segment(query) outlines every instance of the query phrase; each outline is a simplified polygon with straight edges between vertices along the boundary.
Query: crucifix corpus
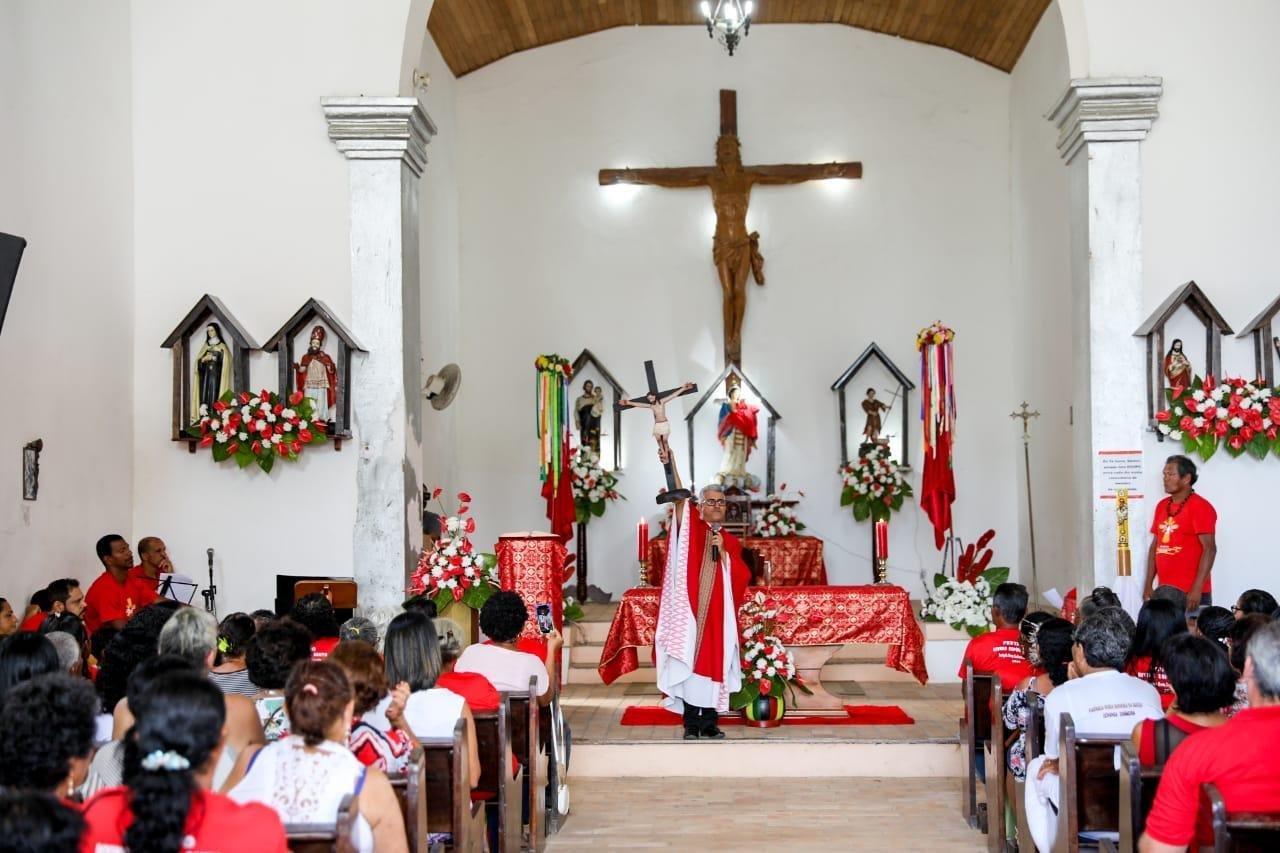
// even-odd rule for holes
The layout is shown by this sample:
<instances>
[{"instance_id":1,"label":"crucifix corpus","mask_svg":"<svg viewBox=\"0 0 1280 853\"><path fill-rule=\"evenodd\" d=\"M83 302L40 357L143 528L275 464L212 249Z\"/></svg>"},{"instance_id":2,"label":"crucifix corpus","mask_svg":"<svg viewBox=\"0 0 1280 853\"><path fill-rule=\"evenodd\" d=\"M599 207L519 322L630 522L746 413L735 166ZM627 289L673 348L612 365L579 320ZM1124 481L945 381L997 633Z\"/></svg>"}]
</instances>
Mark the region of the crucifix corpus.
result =
<instances>
[{"instance_id":1,"label":"crucifix corpus","mask_svg":"<svg viewBox=\"0 0 1280 853\"><path fill-rule=\"evenodd\" d=\"M787 185L822 179L857 179L862 177L862 164L858 162L833 162L825 164L794 164L743 166L737 132L736 95L735 90L720 90L720 134L717 140L715 165L671 168L605 169L599 171L599 184L606 185L621 183L651 185L669 188L690 188L707 187L711 191L717 222L713 245L713 259L722 289L725 357L727 362L741 366L741 336L746 307L748 277L753 277L758 285L764 285L763 258L759 250L759 233L747 231L746 218L752 185Z\"/></svg>"},{"instance_id":2,"label":"crucifix corpus","mask_svg":"<svg viewBox=\"0 0 1280 853\"><path fill-rule=\"evenodd\" d=\"M677 488L673 466L669 451L670 424L666 416L665 405L680 396L698 391L695 383L687 382L677 388L661 391L658 388L652 360L647 360L644 364L648 391L644 396L620 401L617 405L618 409L629 408L646 408L652 411L654 419L652 433L662 453L668 490L657 497L657 503L662 504L688 499L691 494L688 489Z\"/></svg>"}]
</instances>

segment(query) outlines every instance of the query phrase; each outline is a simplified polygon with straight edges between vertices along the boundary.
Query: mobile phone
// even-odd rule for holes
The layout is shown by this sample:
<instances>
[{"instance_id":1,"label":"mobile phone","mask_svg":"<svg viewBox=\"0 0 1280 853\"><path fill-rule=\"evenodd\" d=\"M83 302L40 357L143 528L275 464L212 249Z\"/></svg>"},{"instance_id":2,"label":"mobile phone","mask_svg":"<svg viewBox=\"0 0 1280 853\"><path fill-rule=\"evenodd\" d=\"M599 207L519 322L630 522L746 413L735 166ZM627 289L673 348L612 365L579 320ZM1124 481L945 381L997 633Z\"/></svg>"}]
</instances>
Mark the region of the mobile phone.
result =
<instances>
[{"instance_id":1,"label":"mobile phone","mask_svg":"<svg viewBox=\"0 0 1280 853\"><path fill-rule=\"evenodd\" d=\"M551 607L549 603L540 603L536 605L536 616L540 633L547 634L551 632L554 628L551 616Z\"/></svg>"}]
</instances>

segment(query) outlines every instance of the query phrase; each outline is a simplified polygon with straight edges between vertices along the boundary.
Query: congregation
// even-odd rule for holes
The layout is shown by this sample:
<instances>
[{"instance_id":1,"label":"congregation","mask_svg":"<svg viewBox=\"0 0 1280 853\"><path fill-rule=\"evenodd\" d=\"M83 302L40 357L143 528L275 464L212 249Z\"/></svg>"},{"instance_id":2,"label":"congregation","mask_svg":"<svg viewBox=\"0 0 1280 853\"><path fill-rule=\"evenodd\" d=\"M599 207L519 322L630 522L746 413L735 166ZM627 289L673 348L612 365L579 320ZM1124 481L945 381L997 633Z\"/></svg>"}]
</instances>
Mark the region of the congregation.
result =
<instances>
[{"instance_id":1,"label":"congregation","mask_svg":"<svg viewBox=\"0 0 1280 853\"><path fill-rule=\"evenodd\" d=\"M383 629L358 616L340 624L330 600L320 592L301 597L286 615L267 610L226 615L219 624L211 613L158 595L159 574L169 570L163 541L151 536L139 542L139 565L123 537L109 534L98 541L96 552L104 571L84 592L78 579L59 578L31 596L22 613L0 597L0 837L20 840L27 851L230 849L252 838L254 850L285 851L288 827L333 825L345 800L355 797L352 839L357 850L408 851L412 832L392 780L403 779L421 742L452 738L462 724L467 788L479 803L494 794L479 791L482 765L475 715L492 711L534 684L533 705L551 702L561 636L553 630L540 642L519 638L529 613L517 592L496 591L478 615L487 642L466 645L459 625L436 616L434 603L415 598ZM449 841L449 832L430 832L421 842ZM488 820L489 848L496 849L496 819ZM528 756L512 758L513 776Z\"/></svg>"}]
</instances>

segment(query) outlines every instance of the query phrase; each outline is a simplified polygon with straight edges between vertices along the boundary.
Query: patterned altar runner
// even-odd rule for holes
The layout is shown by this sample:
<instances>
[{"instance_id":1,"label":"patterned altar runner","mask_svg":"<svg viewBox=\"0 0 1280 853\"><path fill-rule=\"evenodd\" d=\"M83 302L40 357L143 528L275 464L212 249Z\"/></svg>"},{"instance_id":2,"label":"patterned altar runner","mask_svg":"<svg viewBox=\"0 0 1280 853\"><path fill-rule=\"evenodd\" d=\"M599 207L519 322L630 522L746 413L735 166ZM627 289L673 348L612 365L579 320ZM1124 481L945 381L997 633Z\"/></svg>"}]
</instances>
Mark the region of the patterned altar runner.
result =
<instances>
[{"instance_id":1,"label":"patterned altar runner","mask_svg":"<svg viewBox=\"0 0 1280 853\"><path fill-rule=\"evenodd\" d=\"M542 639L537 627L535 611L537 603L550 603L553 621L558 630L563 631L563 603L564 567L568 552L559 539L549 534L531 535L500 536L495 550L498 562L499 578L501 589L518 591L525 603L530 617L520 636L536 639Z\"/></svg>"},{"instance_id":2,"label":"patterned altar runner","mask_svg":"<svg viewBox=\"0 0 1280 853\"><path fill-rule=\"evenodd\" d=\"M827 582L822 540L815 537L804 536L766 538L762 537L747 537L742 540L743 547L756 550L762 559L770 561L772 568L772 585L777 586L825 586ZM649 541L648 550L649 559L648 572L649 583L659 587L661 576L666 564L667 538L654 538Z\"/></svg>"},{"instance_id":3,"label":"patterned altar runner","mask_svg":"<svg viewBox=\"0 0 1280 853\"><path fill-rule=\"evenodd\" d=\"M775 632L784 644L799 646L857 643L887 645L885 666L910 674L923 685L928 679L924 655L924 638L913 612L907 592L900 586L813 586L760 588L766 595L768 606L779 609ZM603 648L598 672L606 685L639 667L637 648L652 645L656 627L659 593L658 587L633 588L624 594L616 612ZM748 588L747 596L754 595L757 588Z\"/></svg>"}]
</instances>

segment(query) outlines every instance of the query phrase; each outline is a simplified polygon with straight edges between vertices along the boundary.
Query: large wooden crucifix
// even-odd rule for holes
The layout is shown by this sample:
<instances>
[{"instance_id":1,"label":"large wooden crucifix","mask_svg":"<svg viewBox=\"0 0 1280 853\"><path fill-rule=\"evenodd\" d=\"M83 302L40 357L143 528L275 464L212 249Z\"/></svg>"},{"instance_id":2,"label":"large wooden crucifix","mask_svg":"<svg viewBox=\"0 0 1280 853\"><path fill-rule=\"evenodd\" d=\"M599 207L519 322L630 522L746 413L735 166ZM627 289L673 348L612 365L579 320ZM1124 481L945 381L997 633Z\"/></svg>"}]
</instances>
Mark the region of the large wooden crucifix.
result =
<instances>
[{"instance_id":1,"label":"large wooden crucifix","mask_svg":"<svg viewBox=\"0 0 1280 853\"><path fill-rule=\"evenodd\" d=\"M620 183L642 184L671 188L707 187L711 190L717 222L713 245L713 259L722 288L725 357L727 362L741 366L741 336L746 307L748 278L753 276L758 286L764 284L763 258L759 251L759 233L747 231L746 217L752 185L788 185L813 180L838 178L857 179L862 177L862 164L858 162L835 162L819 164L743 166L737 132L736 91L720 89L720 134L717 140L715 166L599 170L599 184L604 185Z\"/></svg>"}]
</instances>

